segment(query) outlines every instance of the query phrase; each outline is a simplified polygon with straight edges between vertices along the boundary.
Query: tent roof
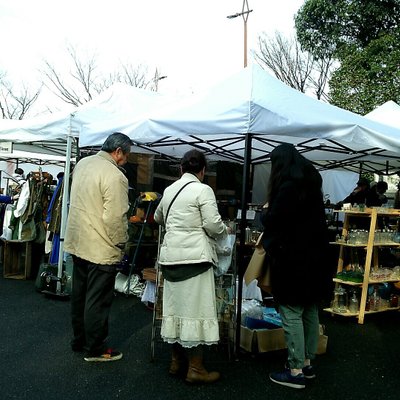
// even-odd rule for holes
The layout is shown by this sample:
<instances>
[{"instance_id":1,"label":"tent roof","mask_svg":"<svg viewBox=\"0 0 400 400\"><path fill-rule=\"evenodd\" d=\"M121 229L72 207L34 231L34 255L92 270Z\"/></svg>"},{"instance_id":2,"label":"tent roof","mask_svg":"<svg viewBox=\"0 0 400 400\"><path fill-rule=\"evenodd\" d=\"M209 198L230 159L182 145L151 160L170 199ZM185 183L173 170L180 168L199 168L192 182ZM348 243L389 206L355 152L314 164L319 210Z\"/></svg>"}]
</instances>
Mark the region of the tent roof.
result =
<instances>
[{"instance_id":1,"label":"tent roof","mask_svg":"<svg viewBox=\"0 0 400 400\"><path fill-rule=\"evenodd\" d=\"M128 116L130 123L135 116L143 117L149 110L171 101L171 96L164 96L159 93L133 87L125 84L116 83L92 100L67 112L61 112L24 120L0 120L0 141L9 141L13 142L14 153L8 155L0 154L0 159L17 158L17 151L24 151L33 152L39 155L31 158L37 160L50 159L54 156L65 156L66 150L66 139L68 135L78 138L83 130L88 137L95 139L100 135L102 141L112 132L119 131L120 126L125 126Z\"/></svg>"},{"instance_id":2,"label":"tent roof","mask_svg":"<svg viewBox=\"0 0 400 400\"><path fill-rule=\"evenodd\" d=\"M222 159L243 162L246 134L250 133L252 137L252 163L268 161L270 151L281 142L292 142L306 156L322 168L332 168L339 167L359 171L361 161L364 169L373 172L389 173L400 169L399 157L400 149L400 130L368 119L364 117L317 100L289 87L256 65L252 65L225 80L206 92L178 101L160 110L154 111L140 121L135 120L120 129L132 138L137 145L137 151L148 151L174 157L181 157L188 148L197 147L204 150L211 159ZM80 147L97 146L104 142L105 136L90 136L83 130L80 139Z\"/></svg>"},{"instance_id":3,"label":"tent roof","mask_svg":"<svg viewBox=\"0 0 400 400\"><path fill-rule=\"evenodd\" d=\"M128 85L116 83L93 100L79 107L75 113L74 119L77 126L79 126L80 136L87 143L97 143L101 145L110 133L123 130L134 122L146 118L149 113L161 108L170 103L176 101L175 97L148 90L138 88Z\"/></svg>"},{"instance_id":4,"label":"tent roof","mask_svg":"<svg viewBox=\"0 0 400 400\"><path fill-rule=\"evenodd\" d=\"M400 106L396 103L391 100L387 102L376 108L364 116L369 119L389 125L394 127L400 129Z\"/></svg>"}]
</instances>

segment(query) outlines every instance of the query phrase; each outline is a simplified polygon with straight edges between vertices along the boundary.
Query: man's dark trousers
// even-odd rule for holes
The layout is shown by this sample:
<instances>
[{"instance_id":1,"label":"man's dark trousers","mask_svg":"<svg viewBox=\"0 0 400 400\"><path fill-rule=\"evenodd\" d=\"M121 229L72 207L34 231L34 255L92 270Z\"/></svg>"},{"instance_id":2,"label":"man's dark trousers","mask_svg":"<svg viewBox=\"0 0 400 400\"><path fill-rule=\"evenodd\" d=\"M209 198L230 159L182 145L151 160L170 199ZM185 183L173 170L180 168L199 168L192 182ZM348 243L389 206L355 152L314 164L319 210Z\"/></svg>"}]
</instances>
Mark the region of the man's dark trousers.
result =
<instances>
[{"instance_id":1,"label":"man's dark trousers","mask_svg":"<svg viewBox=\"0 0 400 400\"><path fill-rule=\"evenodd\" d=\"M94 264L86 260L73 256L74 263L71 300L71 312L74 337L72 341L72 349L76 351L82 350L86 350L89 356L97 356L103 354L107 348L106 341L108 334L108 320L111 306L114 295L113 293L114 289L116 272L115 265L104 265Z\"/></svg>"}]
</instances>

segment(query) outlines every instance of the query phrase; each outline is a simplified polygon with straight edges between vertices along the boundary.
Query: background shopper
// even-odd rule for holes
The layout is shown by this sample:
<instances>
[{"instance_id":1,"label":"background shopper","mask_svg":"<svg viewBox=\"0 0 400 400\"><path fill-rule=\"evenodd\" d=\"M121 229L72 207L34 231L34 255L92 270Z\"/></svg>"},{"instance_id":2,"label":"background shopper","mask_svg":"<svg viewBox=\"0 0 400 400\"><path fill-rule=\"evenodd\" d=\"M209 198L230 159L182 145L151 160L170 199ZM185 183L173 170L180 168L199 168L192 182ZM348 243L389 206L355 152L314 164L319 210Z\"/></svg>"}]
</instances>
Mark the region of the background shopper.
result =
<instances>
[{"instance_id":1,"label":"background shopper","mask_svg":"<svg viewBox=\"0 0 400 400\"><path fill-rule=\"evenodd\" d=\"M351 203L351 205L358 204L358 205L362 204L366 204L366 200L368 195L369 195L370 189L370 184L369 180L363 177L362 177L358 180L357 185L349 195L342 201L337 204L338 208L341 208L343 204L347 203Z\"/></svg>"},{"instance_id":2,"label":"background shopper","mask_svg":"<svg viewBox=\"0 0 400 400\"><path fill-rule=\"evenodd\" d=\"M127 238L128 181L119 167L126 163L131 144L129 137L121 133L113 133L105 141L101 150L95 155L84 158L78 162L73 172L69 213L65 237L65 251L71 253L73 258L73 281L71 299L71 307L73 334L72 347L74 351L86 351L85 361L112 361L122 358L122 353L107 348L108 324L109 313L112 302L116 271L116 267L121 260Z\"/></svg>"},{"instance_id":3,"label":"background shopper","mask_svg":"<svg viewBox=\"0 0 400 400\"><path fill-rule=\"evenodd\" d=\"M217 372L208 372L203 365L203 346L215 344L219 341L219 329L217 317L213 267L217 262L215 239L227 234L228 228L221 220L213 190L207 185L202 183L205 175L206 161L204 154L196 150L191 150L185 154L181 161L181 178L167 188L155 213L155 221L165 227L165 234L160 252L159 261L164 279L163 296L163 312L161 332L162 339L172 345L172 359L169 371L172 375L183 373L189 383L210 383L218 380L221 375ZM185 348L188 352L189 364L187 367Z\"/></svg>"},{"instance_id":4,"label":"background shopper","mask_svg":"<svg viewBox=\"0 0 400 400\"><path fill-rule=\"evenodd\" d=\"M273 382L298 389L304 388L306 378L315 378L314 369L311 365L311 360L314 359L318 344L319 330L318 302L330 291L331 275L327 261L328 240L322 191L322 178L312 164L306 159L291 144L281 144L271 152L271 172L268 191L268 201L262 215L262 222L264 226L263 245L270 263L272 292L281 316L288 350L287 369L281 372L274 372L269 375Z\"/></svg>"},{"instance_id":5,"label":"background shopper","mask_svg":"<svg viewBox=\"0 0 400 400\"><path fill-rule=\"evenodd\" d=\"M369 207L380 207L387 203L388 199L385 194L388 189L388 185L387 182L383 181L379 181L372 185L366 198L366 206Z\"/></svg>"}]
</instances>

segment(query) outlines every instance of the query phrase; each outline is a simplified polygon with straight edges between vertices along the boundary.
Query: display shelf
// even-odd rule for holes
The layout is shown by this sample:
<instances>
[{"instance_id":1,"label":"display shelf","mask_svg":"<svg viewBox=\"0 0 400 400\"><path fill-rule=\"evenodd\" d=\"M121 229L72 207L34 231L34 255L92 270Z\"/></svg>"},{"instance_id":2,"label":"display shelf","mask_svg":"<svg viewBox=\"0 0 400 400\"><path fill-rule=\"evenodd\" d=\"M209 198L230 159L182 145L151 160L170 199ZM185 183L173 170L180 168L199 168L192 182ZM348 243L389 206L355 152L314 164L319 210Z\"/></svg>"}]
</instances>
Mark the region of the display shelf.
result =
<instances>
[{"instance_id":1,"label":"display shelf","mask_svg":"<svg viewBox=\"0 0 400 400\"><path fill-rule=\"evenodd\" d=\"M362 286L363 282L357 282L342 280L338 278L333 278L333 282L334 282L351 286Z\"/></svg>"},{"instance_id":2,"label":"display shelf","mask_svg":"<svg viewBox=\"0 0 400 400\"><path fill-rule=\"evenodd\" d=\"M374 214L378 216L392 217L395 218L400 217L400 210L398 209L379 207L373 207L371 208L365 208L364 211L354 210L334 210L334 213L342 213L346 216L367 217L372 217L373 215Z\"/></svg>"},{"instance_id":3,"label":"display shelf","mask_svg":"<svg viewBox=\"0 0 400 400\"><path fill-rule=\"evenodd\" d=\"M370 285L376 285L388 282L396 282L400 281L399 279L390 277L383 279L370 279L371 270L378 270L379 263L378 256L378 250L381 248L400 248L400 243L392 242L375 243L375 235L378 217L387 217L400 218L400 210L382 208L377 206L376 208L367 208L363 211L353 210L335 210L335 212L340 212L344 213L344 220L342 232L342 237L347 237L350 231L350 222L355 216L358 221L362 218L369 218L369 230L367 243L359 244L352 244L336 241L329 243L340 246L337 273L342 273L345 268L345 257L350 255L353 248L366 251L365 258L365 262L363 268L364 272L362 282L357 282L344 280L334 277L333 281L336 285L336 289L340 285L345 285L360 288L361 294L359 302L359 312L355 313L345 312L347 313L334 312L332 308L323 309L333 314L350 317L357 317L359 325L364 323L364 316L369 314L400 309L399 307L391 307L375 311L366 310L368 298L368 290Z\"/></svg>"},{"instance_id":4,"label":"display shelf","mask_svg":"<svg viewBox=\"0 0 400 400\"><path fill-rule=\"evenodd\" d=\"M389 278L385 279L377 280L369 279L368 284L378 284L392 282L400 282L400 279L398 278ZM363 282L358 282L348 281L337 278L333 278L333 282L353 286L362 286L363 284Z\"/></svg>"},{"instance_id":5,"label":"display shelf","mask_svg":"<svg viewBox=\"0 0 400 400\"><path fill-rule=\"evenodd\" d=\"M349 244L349 243L333 241L334 242L329 242L329 244L334 245L338 245L348 247L362 248L366 248L368 245L368 243L358 244ZM385 243L373 243L373 246L376 247L394 247L392 248L400 247L400 243L394 242L387 242Z\"/></svg>"},{"instance_id":6,"label":"display shelf","mask_svg":"<svg viewBox=\"0 0 400 400\"><path fill-rule=\"evenodd\" d=\"M388 279L383 279L379 280L369 279L369 284L378 284L390 282L399 282L400 280L399 278L386 278Z\"/></svg>"},{"instance_id":7,"label":"display shelf","mask_svg":"<svg viewBox=\"0 0 400 400\"><path fill-rule=\"evenodd\" d=\"M351 312L342 313L334 311L333 310L332 308L324 308L323 310L330 313L335 315L339 315L345 317L357 317L359 313L349 313Z\"/></svg>"},{"instance_id":8,"label":"display shelf","mask_svg":"<svg viewBox=\"0 0 400 400\"><path fill-rule=\"evenodd\" d=\"M358 317L360 313L359 312L355 313L348 312L343 313L335 311L331 308L324 308L323 310L332 314L339 315L345 317ZM400 306L396 307L388 307L383 309L377 310L365 310L364 314L373 314L385 312L390 311L396 311L400 310Z\"/></svg>"}]
</instances>

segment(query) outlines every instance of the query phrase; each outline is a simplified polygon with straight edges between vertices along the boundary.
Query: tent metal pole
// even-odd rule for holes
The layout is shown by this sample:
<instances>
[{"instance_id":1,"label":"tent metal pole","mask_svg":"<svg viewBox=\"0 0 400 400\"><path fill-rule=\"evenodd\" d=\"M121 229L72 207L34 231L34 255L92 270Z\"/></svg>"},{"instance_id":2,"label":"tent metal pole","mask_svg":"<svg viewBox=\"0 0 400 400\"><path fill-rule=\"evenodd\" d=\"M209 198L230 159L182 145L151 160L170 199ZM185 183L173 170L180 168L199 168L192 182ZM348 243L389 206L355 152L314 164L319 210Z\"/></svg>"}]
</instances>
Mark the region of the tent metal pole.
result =
<instances>
[{"instance_id":1,"label":"tent metal pole","mask_svg":"<svg viewBox=\"0 0 400 400\"><path fill-rule=\"evenodd\" d=\"M235 356L238 357L240 349L241 314L243 283L243 278L246 267L245 262L245 239L246 217L250 193L250 175L251 159L252 137L251 133L247 132L245 139L243 174L242 190L241 211L239 243L236 271L237 275L237 293L236 316L235 348Z\"/></svg>"},{"instance_id":2,"label":"tent metal pole","mask_svg":"<svg viewBox=\"0 0 400 400\"><path fill-rule=\"evenodd\" d=\"M62 290L61 281L63 274L64 245L64 239L67 219L69 198L70 167L72 150L72 141L71 122L72 116L71 116L68 136L67 137L66 160L63 181L63 185L61 217L60 236L60 240L58 262L58 271L57 275L59 279L57 281L57 294L61 294Z\"/></svg>"}]
</instances>

